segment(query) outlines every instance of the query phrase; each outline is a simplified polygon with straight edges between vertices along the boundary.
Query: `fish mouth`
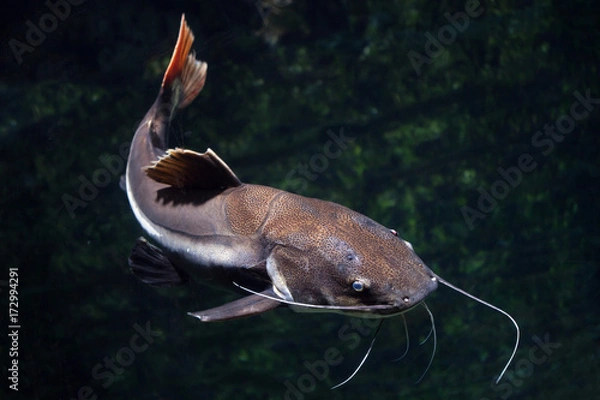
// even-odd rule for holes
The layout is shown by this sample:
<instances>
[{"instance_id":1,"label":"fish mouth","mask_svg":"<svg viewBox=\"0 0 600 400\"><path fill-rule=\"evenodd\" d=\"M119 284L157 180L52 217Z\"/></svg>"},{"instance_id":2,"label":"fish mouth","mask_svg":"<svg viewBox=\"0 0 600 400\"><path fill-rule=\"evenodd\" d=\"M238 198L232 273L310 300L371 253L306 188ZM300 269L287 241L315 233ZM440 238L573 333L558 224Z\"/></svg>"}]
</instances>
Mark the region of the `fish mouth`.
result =
<instances>
[{"instance_id":1,"label":"fish mouth","mask_svg":"<svg viewBox=\"0 0 600 400\"><path fill-rule=\"evenodd\" d=\"M385 304L355 305L316 304L304 303L270 295L266 295L240 285L234 282L234 285L247 292L279 302L290 306L296 311L331 312L365 318L386 318L401 314L413 308L422 301L412 304L407 304L404 302L397 302Z\"/></svg>"},{"instance_id":2,"label":"fish mouth","mask_svg":"<svg viewBox=\"0 0 600 400\"><path fill-rule=\"evenodd\" d=\"M399 315L412 309L415 305L399 307L393 304L352 305L338 305L324 304L320 305L292 302L288 302L294 311L301 312L327 312L340 314L353 317L373 319L387 318ZM281 302L287 303L285 300Z\"/></svg>"},{"instance_id":3,"label":"fish mouth","mask_svg":"<svg viewBox=\"0 0 600 400\"><path fill-rule=\"evenodd\" d=\"M382 317L390 317L399 315L407 312L413 309L419 305L423 300L410 305L402 304L402 306L394 305L390 305L377 311Z\"/></svg>"},{"instance_id":4,"label":"fish mouth","mask_svg":"<svg viewBox=\"0 0 600 400\"><path fill-rule=\"evenodd\" d=\"M394 304L381 304L358 306L334 306L328 309L330 311L335 312L356 317L367 318L387 318L400 315L416 307L419 303L408 306L403 305L400 307Z\"/></svg>"}]
</instances>

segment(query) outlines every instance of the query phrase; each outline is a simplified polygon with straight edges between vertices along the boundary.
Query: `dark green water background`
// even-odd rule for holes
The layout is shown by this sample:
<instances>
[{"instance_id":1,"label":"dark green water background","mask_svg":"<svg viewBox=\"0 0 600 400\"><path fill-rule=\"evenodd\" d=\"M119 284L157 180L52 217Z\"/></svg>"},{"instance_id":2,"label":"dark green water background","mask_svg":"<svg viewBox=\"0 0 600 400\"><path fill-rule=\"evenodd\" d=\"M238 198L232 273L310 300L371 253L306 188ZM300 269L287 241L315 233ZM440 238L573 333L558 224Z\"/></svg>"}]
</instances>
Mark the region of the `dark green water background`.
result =
<instances>
[{"instance_id":1,"label":"dark green water background","mask_svg":"<svg viewBox=\"0 0 600 400\"><path fill-rule=\"evenodd\" d=\"M41 1L24 1L2 12L0 92L0 260L1 399L535 399L596 398L600 390L599 247L600 22L598 1L483 2L477 7L461 1L294 1L173 1L73 1L68 8ZM123 154L137 124L155 98L175 40L182 11L196 34L195 51L209 65L208 84L196 101L172 122L172 143L201 151L210 145L245 182L264 184L344 204L398 231L438 275L510 312L522 327L522 344L506 377L498 387L492 384L513 349L514 330L507 318L442 286L426 300L436 318L438 351L430 369L418 385L432 352L432 339L419 346L431 328L422 307L406 314L411 347L402 361L390 362L404 353L406 341L401 317L387 320L370 357L358 375L345 387L329 391L355 368L367 348L374 329L363 321L332 314L298 314L284 308L259 316L224 323L204 324L186 315L240 297L196 283L182 288L156 290L143 285L129 273L126 260L134 241L142 232L118 183L124 168ZM19 334L18 341L19 391L11 390L8 330L9 268L18 269ZM337 147L326 143L342 134L354 140Z\"/></svg>"}]
</instances>

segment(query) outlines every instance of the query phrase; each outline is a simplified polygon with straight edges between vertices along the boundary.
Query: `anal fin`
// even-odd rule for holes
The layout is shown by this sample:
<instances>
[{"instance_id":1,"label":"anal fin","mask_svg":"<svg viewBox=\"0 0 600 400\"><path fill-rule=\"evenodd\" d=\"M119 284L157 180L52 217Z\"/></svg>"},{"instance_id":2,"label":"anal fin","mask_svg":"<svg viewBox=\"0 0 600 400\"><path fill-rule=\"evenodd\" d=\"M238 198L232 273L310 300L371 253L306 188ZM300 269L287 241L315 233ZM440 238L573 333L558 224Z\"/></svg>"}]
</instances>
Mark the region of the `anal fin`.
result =
<instances>
[{"instance_id":1,"label":"anal fin","mask_svg":"<svg viewBox=\"0 0 600 400\"><path fill-rule=\"evenodd\" d=\"M180 285L187 281L188 277L176 269L168 258L164 254L161 249L149 243L143 237L139 237L129 257L129 265L133 275L148 285L159 287Z\"/></svg>"},{"instance_id":2,"label":"anal fin","mask_svg":"<svg viewBox=\"0 0 600 400\"><path fill-rule=\"evenodd\" d=\"M199 312L188 313L188 315L193 316L204 322L208 322L223 321L248 316L256 315L273 309L281 305L281 303L255 294L253 294L220 306ZM261 293L273 297L276 296L272 289L267 289Z\"/></svg>"}]
</instances>

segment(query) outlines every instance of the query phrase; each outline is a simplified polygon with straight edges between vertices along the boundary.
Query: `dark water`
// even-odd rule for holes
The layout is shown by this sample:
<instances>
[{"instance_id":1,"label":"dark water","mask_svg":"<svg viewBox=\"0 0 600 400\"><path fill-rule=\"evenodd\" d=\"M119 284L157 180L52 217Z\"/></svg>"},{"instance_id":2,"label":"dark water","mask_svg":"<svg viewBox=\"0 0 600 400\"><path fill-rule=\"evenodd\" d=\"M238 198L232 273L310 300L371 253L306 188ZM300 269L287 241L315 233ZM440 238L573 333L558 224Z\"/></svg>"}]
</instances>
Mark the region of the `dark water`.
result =
<instances>
[{"instance_id":1,"label":"dark water","mask_svg":"<svg viewBox=\"0 0 600 400\"><path fill-rule=\"evenodd\" d=\"M356 1L306 2L248 1L104 2L27 1L6 12L2 26L1 136L1 249L2 399L483 399L596 398L600 388L599 266L599 141L600 112L598 4L593 2L545 2L524 6L503 2L463 3ZM196 37L195 50L209 65L208 83L199 98L173 121L173 144L199 150L212 147L244 181L269 185L344 204L396 229L438 275L510 312L522 327L522 344L503 382L492 384L511 352L515 333L508 319L442 286L427 299L437 326L437 355L423 380L415 384L426 368L433 346L432 339L419 346L430 330L429 318L422 307L406 314L411 349L399 362L407 344L401 317L387 320L368 361L352 382L331 392L328 388L347 377L368 349L374 324L333 314L298 314L283 308L263 315L224 323L204 324L185 314L233 300L237 295L196 284L171 290L146 287L129 274L126 261L132 245L142 232L119 185L128 144L135 127L155 97L176 36L181 12L185 12ZM8 321L9 272L18 277L16 320Z\"/></svg>"}]
</instances>

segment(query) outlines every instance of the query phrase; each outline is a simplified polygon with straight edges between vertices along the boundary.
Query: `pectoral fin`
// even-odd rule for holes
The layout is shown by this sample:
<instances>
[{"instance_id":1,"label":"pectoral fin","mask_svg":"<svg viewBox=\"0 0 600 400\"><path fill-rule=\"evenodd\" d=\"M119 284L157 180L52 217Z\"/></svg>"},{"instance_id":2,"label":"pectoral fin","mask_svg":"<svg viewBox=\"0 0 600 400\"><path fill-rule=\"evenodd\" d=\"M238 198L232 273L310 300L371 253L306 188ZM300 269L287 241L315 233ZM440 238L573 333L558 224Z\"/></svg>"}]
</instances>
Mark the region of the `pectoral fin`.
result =
<instances>
[{"instance_id":1,"label":"pectoral fin","mask_svg":"<svg viewBox=\"0 0 600 400\"><path fill-rule=\"evenodd\" d=\"M161 157L151 166L144 168L148 177L158 182L179 188L192 188L210 190L227 189L225 188L240 186L242 183L225 162L221 160L219 156L210 149L203 153L199 153L194 151L178 148L167 150L167 154Z\"/></svg>"},{"instance_id":2,"label":"pectoral fin","mask_svg":"<svg viewBox=\"0 0 600 400\"><path fill-rule=\"evenodd\" d=\"M187 314L197 318L204 322L208 322L221 321L259 314L273 309L281 305L282 303L254 294L217 307L202 311L190 313ZM261 293L273 297L277 297L271 288Z\"/></svg>"}]
</instances>

